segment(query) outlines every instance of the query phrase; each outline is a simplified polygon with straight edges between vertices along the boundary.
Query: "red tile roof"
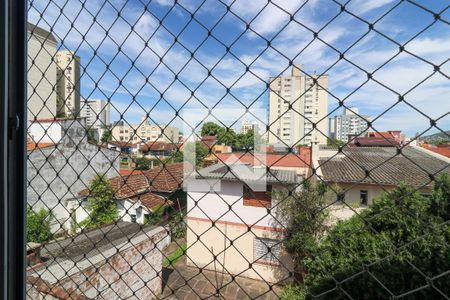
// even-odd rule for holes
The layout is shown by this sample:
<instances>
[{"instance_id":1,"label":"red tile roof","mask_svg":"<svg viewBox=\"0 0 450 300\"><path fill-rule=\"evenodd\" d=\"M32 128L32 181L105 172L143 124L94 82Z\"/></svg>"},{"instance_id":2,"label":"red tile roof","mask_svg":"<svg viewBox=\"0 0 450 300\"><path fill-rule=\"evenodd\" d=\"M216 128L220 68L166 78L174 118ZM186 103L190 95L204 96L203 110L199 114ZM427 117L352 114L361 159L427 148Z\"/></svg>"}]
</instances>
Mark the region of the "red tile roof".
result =
<instances>
[{"instance_id":1,"label":"red tile roof","mask_svg":"<svg viewBox=\"0 0 450 300\"><path fill-rule=\"evenodd\" d=\"M153 211L158 208L163 207L174 205L172 201L163 197L150 192L148 192L129 198L134 203L139 201L143 204L142 205Z\"/></svg>"},{"instance_id":2,"label":"red tile roof","mask_svg":"<svg viewBox=\"0 0 450 300\"><path fill-rule=\"evenodd\" d=\"M349 146L355 145L358 146L376 147L379 146L396 147L400 146L400 143L392 137L388 138L382 137L358 137L353 140L353 141Z\"/></svg>"},{"instance_id":3,"label":"red tile roof","mask_svg":"<svg viewBox=\"0 0 450 300\"><path fill-rule=\"evenodd\" d=\"M152 169L138 172L134 172L127 176L119 176L109 179L112 186L115 198L120 199L130 198L146 192L160 192L171 193L181 188L184 176L184 172L192 172L193 166L187 163L175 163L173 164L168 164L164 166L158 166ZM89 196L89 189L85 189L78 193L81 196Z\"/></svg>"},{"instance_id":4,"label":"red tile roof","mask_svg":"<svg viewBox=\"0 0 450 300\"><path fill-rule=\"evenodd\" d=\"M310 154L266 154L265 157L265 164L264 161L264 154L257 154L246 152L248 153L222 153L216 154L217 158L221 161L227 164L230 164L238 162L255 165L265 165L269 167L284 167L305 168L309 168L311 164Z\"/></svg>"},{"instance_id":5,"label":"red tile roof","mask_svg":"<svg viewBox=\"0 0 450 300\"><path fill-rule=\"evenodd\" d=\"M423 144L422 143L421 147L436 153L450 158L450 144L439 145Z\"/></svg>"},{"instance_id":6,"label":"red tile roof","mask_svg":"<svg viewBox=\"0 0 450 300\"><path fill-rule=\"evenodd\" d=\"M57 122L70 119L71 118L47 118L43 119L31 120L30 122L46 123L53 122ZM73 120L72 118L71 120Z\"/></svg>"},{"instance_id":7,"label":"red tile roof","mask_svg":"<svg viewBox=\"0 0 450 300\"><path fill-rule=\"evenodd\" d=\"M154 142L148 142L142 145L138 145L139 149L140 150L144 152L151 151L173 151L177 149L177 145L172 143L160 142L156 141Z\"/></svg>"},{"instance_id":8,"label":"red tile roof","mask_svg":"<svg viewBox=\"0 0 450 300\"><path fill-rule=\"evenodd\" d=\"M36 143L28 142L27 145L27 151L31 151L38 148L42 148L51 147L57 145L54 143Z\"/></svg>"}]
</instances>

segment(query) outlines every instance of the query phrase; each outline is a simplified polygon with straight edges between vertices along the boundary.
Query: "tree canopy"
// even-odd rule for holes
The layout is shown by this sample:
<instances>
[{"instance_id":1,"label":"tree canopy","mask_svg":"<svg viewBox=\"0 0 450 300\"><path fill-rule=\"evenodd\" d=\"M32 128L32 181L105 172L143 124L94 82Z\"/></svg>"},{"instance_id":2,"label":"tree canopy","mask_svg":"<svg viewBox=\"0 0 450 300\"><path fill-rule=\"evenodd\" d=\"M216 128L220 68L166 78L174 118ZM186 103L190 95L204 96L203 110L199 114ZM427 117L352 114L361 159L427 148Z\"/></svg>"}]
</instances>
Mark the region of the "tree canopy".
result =
<instances>
[{"instance_id":1,"label":"tree canopy","mask_svg":"<svg viewBox=\"0 0 450 300\"><path fill-rule=\"evenodd\" d=\"M53 217L50 211L43 208L35 212L31 207L27 206L27 242L32 242L41 243L48 240L52 238L51 228L50 223Z\"/></svg>"},{"instance_id":2,"label":"tree canopy","mask_svg":"<svg viewBox=\"0 0 450 300\"><path fill-rule=\"evenodd\" d=\"M223 128L223 127L219 125L214 122L207 122L203 124L201 131L201 136L215 136L217 137L221 130L222 132Z\"/></svg>"},{"instance_id":3,"label":"tree canopy","mask_svg":"<svg viewBox=\"0 0 450 300\"><path fill-rule=\"evenodd\" d=\"M395 295L400 295L417 289L417 291L408 295L408 299L439 299L443 294L450 295L450 285L449 274L445 275L450 268L450 227L449 222L450 178L449 174L443 174L435 183L430 195L422 195L418 190L407 185L402 185L392 191L382 195L368 208L346 221L341 221L322 239L317 241L313 254L303 260L308 274L305 287L306 293L302 290L308 299L315 295L324 293L320 299L348 299L348 295L354 299L385 299ZM342 282L339 286L335 282Z\"/></svg>"},{"instance_id":4,"label":"tree canopy","mask_svg":"<svg viewBox=\"0 0 450 300\"><path fill-rule=\"evenodd\" d=\"M86 208L88 212L88 216L85 220L81 222L80 226L88 228L95 228L102 225L112 223L116 221L118 217L118 210L117 205L114 199L113 190L111 185L109 181L105 176L97 175L92 181L89 188L90 192L90 196L88 198Z\"/></svg>"}]
</instances>

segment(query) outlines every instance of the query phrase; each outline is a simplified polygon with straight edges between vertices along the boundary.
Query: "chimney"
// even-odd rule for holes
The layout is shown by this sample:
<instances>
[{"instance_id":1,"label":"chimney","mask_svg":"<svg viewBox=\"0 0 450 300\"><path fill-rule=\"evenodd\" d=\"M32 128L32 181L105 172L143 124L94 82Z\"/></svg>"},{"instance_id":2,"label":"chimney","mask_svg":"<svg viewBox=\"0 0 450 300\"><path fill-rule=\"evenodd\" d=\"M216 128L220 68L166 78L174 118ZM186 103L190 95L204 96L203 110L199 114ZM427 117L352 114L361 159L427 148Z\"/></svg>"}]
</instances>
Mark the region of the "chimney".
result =
<instances>
[{"instance_id":1,"label":"chimney","mask_svg":"<svg viewBox=\"0 0 450 300\"><path fill-rule=\"evenodd\" d=\"M311 156L312 152L311 147L307 146L300 146L298 147L299 155L303 161L304 160L306 163L311 164Z\"/></svg>"}]
</instances>

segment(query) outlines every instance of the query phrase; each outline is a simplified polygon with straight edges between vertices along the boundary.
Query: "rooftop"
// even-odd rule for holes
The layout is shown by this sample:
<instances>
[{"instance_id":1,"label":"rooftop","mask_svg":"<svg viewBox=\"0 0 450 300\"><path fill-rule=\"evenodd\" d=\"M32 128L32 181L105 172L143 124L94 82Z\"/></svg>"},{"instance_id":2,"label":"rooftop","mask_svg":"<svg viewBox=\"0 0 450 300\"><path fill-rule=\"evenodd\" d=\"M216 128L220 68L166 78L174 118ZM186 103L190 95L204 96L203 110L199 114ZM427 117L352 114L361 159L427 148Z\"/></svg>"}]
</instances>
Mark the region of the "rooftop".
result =
<instances>
[{"instance_id":1,"label":"rooftop","mask_svg":"<svg viewBox=\"0 0 450 300\"><path fill-rule=\"evenodd\" d=\"M134 173L124 177L120 176L114 177L109 180L112 186L115 198L120 199L124 199L133 197L146 192L154 192L171 193L181 188L181 185L183 181L184 172L191 172L193 169L191 165L187 163L175 163L171 164L161 165L152 169ZM88 197L90 193L89 189L85 189L78 193L81 197Z\"/></svg>"},{"instance_id":2,"label":"rooftop","mask_svg":"<svg viewBox=\"0 0 450 300\"><path fill-rule=\"evenodd\" d=\"M32 33L40 36L46 39L55 43L57 43L57 41L53 34L46 30L36 25L29 23L27 25L28 31Z\"/></svg>"},{"instance_id":3,"label":"rooftop","mask_svg":"<svg viewBox=\"0 0 450 300\"><path fill-rule=\"evenodd\" d=\"M450 172L450 166L447 162L425 152L410 146L407 146L402 149L400 154L397 154L398 149L393 147L372 147L368 148L360 147L347 147L343 149L343 154L339 154L332 158L322 157L319 160L319 165L322 171L323 179L328 182L347 183L359 183L389 185L398 185L403 181L415 186L426 186L430 184L431 180L429 174L436 176L445 172ZM366 171L369 171L369 176L366 175Z\"/></svg>"},{"instance_id":4,"label":"rooftop","mask_svg":"<svg viewBox=\"0 0 450 300\"><path fill-rule=\"evenodd\" d=\"M295 171L287 170L276 170L272 169L268 172L266 172L266 168L253 167L247 164L241 164L227 165L220 163L218 163L199 170L195 177L198 179L216 179L232 181L251 181L255 182L265 179L267 183L280 183L295 184L299 182L299 179Z\"/></svg>"},{"instance_id":5,"label":"rooftop","mask_svg":"<svg viewBox=\"0 0 450 300\"><path fill-rule=\"evenodd\" d=\"M291 153L287 154L261 154L246 152L240 153L221 153L215 154L219 160L219 162L223 162L229 165L237 163L246 164L250 164L256 166L281 167L289 167L296 168L300 167L305 168L309 168L311 165L311 158L309 153L303 154L295 154Z\"/></svg>"}]
</instances>

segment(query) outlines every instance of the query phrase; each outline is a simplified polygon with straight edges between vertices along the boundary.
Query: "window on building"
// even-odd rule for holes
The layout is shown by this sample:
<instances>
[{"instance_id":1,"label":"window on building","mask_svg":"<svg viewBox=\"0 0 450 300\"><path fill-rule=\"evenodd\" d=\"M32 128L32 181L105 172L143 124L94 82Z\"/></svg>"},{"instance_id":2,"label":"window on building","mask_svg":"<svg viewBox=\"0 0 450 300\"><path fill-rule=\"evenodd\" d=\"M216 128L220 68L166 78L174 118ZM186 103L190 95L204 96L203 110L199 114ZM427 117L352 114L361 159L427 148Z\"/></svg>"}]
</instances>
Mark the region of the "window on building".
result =
<instances>
[{"instance_id":1,"label":"window on building","mask_svg":"<svg viewBox=\"0 0 450 300\"><path fill-rule=\"evenodd\" d=\"M368 191L366 190L361 190L360 193L360 204L365 205L369 204L368 203Z\"/></svg>"},{"instance_id":2,"label":"window on building","mask_svg":"<svg viewBox=\"0 0 450 300\"><path fill-rule=\"evenodd\" d=\"M280 254L280 249L281 245L280 241L274 239L255 237L254 242L254 260L257 262L276 264L280 263L279 262Z\"/></svg>"},{"instance_id":3,"label":"window on building","mask_svg":"<svg viewBox=\"0 0 450 300\"><path fill-rule=\"evenodd\" d=\"M243 205L245 206L262 207L270 208L271 206L271 198L272 186L268 184L266 191L252 191L249 187L244 185L243 194Z\"/></svg>"},{"instance_id":4,"label":"window on building","mask_svg":"<svg viewBox=\"0 0 450 300\"><path fill-rule=\"evenodd\" d=\"M134 223L138 222L137 221L137 216L134 214L132 214L131 217L131 221Z\"/></svg>"}]
</instances>

